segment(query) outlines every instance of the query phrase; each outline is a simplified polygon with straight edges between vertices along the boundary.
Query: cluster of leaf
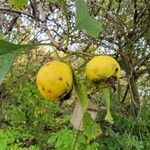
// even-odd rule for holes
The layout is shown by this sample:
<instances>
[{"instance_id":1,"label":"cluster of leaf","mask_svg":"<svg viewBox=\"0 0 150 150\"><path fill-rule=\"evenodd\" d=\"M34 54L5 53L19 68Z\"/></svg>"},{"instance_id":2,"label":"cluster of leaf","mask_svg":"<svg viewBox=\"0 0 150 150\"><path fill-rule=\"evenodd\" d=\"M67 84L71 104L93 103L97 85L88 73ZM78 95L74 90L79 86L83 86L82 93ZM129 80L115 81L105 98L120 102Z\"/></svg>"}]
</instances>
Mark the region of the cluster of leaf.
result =
<instances>
[{"instance_id":1,"label":"cluster of leaf","mask_svg":"<svg viewBox=\"0 0 150 150\"><path fill-rule=\"evenodd\" d=\"M62 124L66 124L69 120L69 115L67 115L67 110L68 109L63 109L58 106L58 104L50 103L44 100L39 94L37 90L35 82L30 78L30 74L34 74L35 67L34 69L31 65L28 69L28 75L25 71L24 72L25 68L16 68L15 70L11 70L13 74L10 79L8 79L4 85L2 85L6 87L4 88L7 92L10 90L9 94L5 96L2 101L2 110L1 126L3 134L5 138L2 139L6 141L6 142L0 144L1 148L4 143L3 149L7 148L8 149L12 146L16 144L20 147L28 147L33 145L37 145L37 147L41 148L45 146L47 142L48 137L50 132L55 132L61 128ZM8 138L10 137L6 135L9 134L11 138ZM24 75L25 79L22 79ZM66 114L64 117L62 114ZM25 143L30 143L26 145Z\"/></svg>"},{"instance_id":2,"label":"cluster of leaf","mask_svg":"<svg viewBox=\"0 0 150 150\"><path fill-rule=\"evenodd\" d=\"M77 134L75 130L68 129L66 126L65 128L55 133L52 133L49 139L48 138L48 143L52 145L53 145L56 150L61 150L61 149L65 150L72 149L73 147L74 141L76 137L76 133ZM100 146L97 142L88 143L86 137L85 135L84 137L84 135L80 133L78 139L78 141L76 145L76 149L79 150L97 150L101 147Z\"/></svg>"},{"instance_id":3,"label":"cluster of leaf","mask_svg":"<svg viewBox=\"0 0 150 150\"><path fill-rule=\"evenodd\" d=\"M76 26L78 29L82 29L86 31L90 36L95 37L95 38L99 36L102 30L102 26L101 22L100 22L94 18L93 18L89 15L88 8L85 1L83 0L78 0L74 1L76 2Z\"/></svg>"},{"instance_id":4,"label":"cluster of leaf","mask_svg":"<svg viewBox=\"0 0 150 150\"><path fill-rule=\"evenodd\" d=\"M2 115L0 129L0 147L2 150L13 149L22 150L27 149L32 150L47 149L66 150L71 149L78 134L76 130L71 127L70 120L70 115L72 111L72 108L65 107L61 107L56 103L51 103L44 100L39 94L37 90L36 85L34 79L38 68L37 68L36 64L30 64L25 70L25 66L20 67L16 66L16 67L12 69L12 76L9 75L5 82L2 86L4 86L4 90L8 91L11 90L4 98L3 97L1 111L2 109ZM76 146L76 150L91 150L108 149L108 150L120 148L127 149L149 149L150 145L149 143L150 131L150 122L149 105L144 105L142 109L139 117L135 124L135 119L133 117L126 115L120 111L117 111L119 106L118 102L115 101L115 97L112 97L113 109L116 109L116 111L112 111L114 118L115 125L110 126L104 123L103 116L105 115L103 111L99 112L97 120L97 125L93 122L89 121L90 118L88 113L85 113L84 120L84 127L86 132L80 132ZM102 127L103 133L99 136L95 136L99 131L98 125ZM100 99L100 95L98 96L94 98ZM90 137L92 139L87 139Z\"/></svg>"},{"instance_id":5,"label":"cluster of leaf","mask_svg":"<svg viewBox=\"0 0 150 150\"><path fill-rule=\"evenodd\" d=\"M26 6L28 2L28 0L20 0L19 2L16 0L8 0L9 3L11 7L13 7L18 10L19 10Z\"/></svg>"},{"instance_id":6,"label":"cluster of leaf","mask_svg":"<svg viewBox=\"0 0 150 150\"><path fill-rule=\"evenodd\" d=\"M144 104L139 111L137 116L135 117L134 117L129 113L131 113L130 106L126 107L122 104L117 101L116 100L116 96L112 96L111 98L113 106L112 105L113 109L112 111L115 123L110 127L111 126L103 125L102 123L103 135L100 137L102 137L102 141L99 141L103 146L110 150L118 149L133 149L140 150L149 149L150 147L149 141L150 133L150 120L148 119L150 116L149 112L150 112L149 104L147 104L147 100L145 98L144 103ZM103 115L103 112L99 112L102 113L98 115ZM126 109L128 110L123 110Z\"/></svg>"},{"instance_id":7,"label":"cluster of leaf","mask_svg":"<svg viewBox=\"0 0 150 150\"><path fill-rule=\"evenodd\" d=\"M149 122L146 118L150 115L146 114L149 112L149 109L147 109L145 114L144 109L143 111L144 117L143 115L137 120L135 127L134 125L135 121L135 119L131 117L127 116L122 113L117 113L115 116L115 126L113 126L110 128L106 128L105 137L99 142L102 144L110 150L118 149L126 149L124 150L131 149L142 150L150 148L149 139L150 136L149 131ZM133 130L133 125L134 127L134 129ZM143 108L145 109L147 108Z\"/></svg>"},{"instance_id":8,"label":"cluster of leaf","mask_svg":"<svg viewBox=\"0 0 150 150\"><path fill-rule=\"evenodd\" d=\"M76 28L82 30L86 31L90 36L95 37L95 38L99 36L102 31L102 26L101 22L91 16L90 17L88 10L89 12L86 2L83 0L77 0L75 1L76 9ZM28 4L28 0L20 0L19 4L17 0L9 0L8 3L11 7L17 9L15 10L20 10L24 8ZM59 0L49 0L49 3L53 4L57 4L56 3L61 5L62 3L66 3L64 0L63 2ZM62 7L64 11L64 13L66 13L65 11L67 10L62 4ZM94 25L94 29L93 27Z\"/></svg>"},{"instance_id":9,"label":"cluster of leaf","mask_svg":"<svg viewBox=\"0 0 150 150\"><path fill-rule=\"evenodd\" d=\"M4 135L6 134L6 138L2 138L7 141L3 147L7 149L15 145L20 148L27 140L31 145L39 145L36 147L40 148L45 146L49 137L51 137L51 132L53 136L53 134L57 133L56 131L64 127L70 127L66 126L70 120L70 110L68 113L68 109L62 108L57 105L59 104L51 103L46 101L40 96L35 83L35 77L37 72L37 68L36 64L31 64L27 68L25 64L25 66L19 67L18 65L14 67L11 71L11 76L9 72L8 78L3 85L5 90L9 93L3 100L3 106L2 110L3 114L2 123L2 129L5 128L6 132L2 130ZM65 142L64 148L70 146L65 141L67 140L65 136L63 140L58 137L58 144L60 139ZM12 138L9 140L7 135L7 131L9 133ZM57 141L51 145L56 145ZM70 140L73 142L75 139ZM86 141L85 135L84 137L85 141ZM68 132L70 132L69 128Z\"/></svg>"},{"instance_id":10,"label":"cluster of leaf","mask_svg":"<svg viewBox=\"0 0 150 150\"><path fill-rule=\"evenodd\" d=\"M9 149L57 149L71 149L77 133L69 124L71 110L64 108L60 107L56 104L45 102L41 96L39 96L34 80L32 80L34 72L32 72L35 68L31 66L30 72L24 72L25 67L20 70L16 67L12 77L8 79L3 85L5 86L4 90L9 91L7 95L2 99L2 106L1 108L2 112L0 136L0 147L2 150ZM88 113L85 112L83 122L84 134L79 135L79 139L76 148L80 150L85 149L91 150L102 149L150 149L149 140L150 125L149 118L150 118L149 113L150 110L149 107L143 106L142 110L136 121L131 117L125 115L118 111L117 112L113 111L115 122L115 126L105 126L102 118L103 114L99 114L100 117L98 121L103 125L103 133L101 136L97 136L100 132L99 124L96 124L92 119ZM98 37L101 31L101 23L97 20L89 15L88 9L84 0L75 0L76 14L76 28L86 31L90 36L94 37ZM17 45L3 41L0 41L0 85L2 82L6 74L12 65L13 61L21 50L32 48L32 46L26 45ZM84 90L84 87L76 83L77 90L76 90L85 111L87 107L87 98ZM21 0L19 4L17 0L9 0L9 4L15 9L19 10L28 4L28 0ZM113 105L113 109L118 109L118 104L117 106L114 98ZM96 99L101 99L101 96L96 97L95 94L92 98L96 101ZM48 0L52 3L58 2L55 0ZM23 76L22 72L26 75L22 78ZM146 103L145 105L150 106ZM17 82L18 84L14 84Z\"/></svg>"}]
</instances>

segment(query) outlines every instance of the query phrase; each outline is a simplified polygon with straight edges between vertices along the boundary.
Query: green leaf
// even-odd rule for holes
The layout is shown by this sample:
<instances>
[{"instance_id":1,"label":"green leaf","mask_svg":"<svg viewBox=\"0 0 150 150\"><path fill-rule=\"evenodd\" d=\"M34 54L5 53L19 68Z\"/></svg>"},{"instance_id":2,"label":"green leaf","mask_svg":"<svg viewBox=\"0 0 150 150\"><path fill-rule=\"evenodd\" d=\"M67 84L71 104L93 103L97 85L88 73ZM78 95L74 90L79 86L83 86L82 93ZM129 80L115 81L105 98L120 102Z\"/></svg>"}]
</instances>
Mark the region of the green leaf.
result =
<instances>
[{"instance_id":1,"label":"green leaf","mask_svg":"<svg viewBox=\"0 0 150 150\"><path fill-rule=\"evenodd\" d=\"M4 79L12 64L18 52L19 51L15 51L13 52L1 55L0 56L0 85L1 85Z\"/></svg>"},{"instance_id":2,"label":"green leaf","mask_svg":"<svg viewBox=\"0 0 150 150\"><path fill-rule=\"evenodd\" d=\"M14 44L0 39L0 55L3 54L10 52L11 52L21 49L30 48L34 46L32 45L26 45Z\"/></svg>"},{"instance_id":3,"label":"green leaf","mask_svg":"<svg viewBox=\"0 0 150 150\"><path fill-rule=\"evenodd\" d=\"M89 141L96 138L96 137L102 133L102 131L100 127L91 116L88 112L85 112L83 118L83 126L84 132L87 137Z\"/></svg>"},{"instance_id":4,"label":"green leaf","mask_svg":"<svg viewBox=\"0 0 150 150\"><path fill-rule=\"evenodd\" d=\"M8 145L13 143L15 139L15 138L12 132L8 130L6 131L5 131L1 129L0 130L0 150L6 150L8 147Z\"/></svg>"},{"instance_id":5,"label":"green leaf","mask_svg":"<svg viewBox=\"0 0 150 150\"><path fill-rule=\"evenodd\" d=\"M15 44L2 40L0 40L0 85L1 85L4 79L12 64L14 60L18 53L27 48L30 49L34 47L34 45L23 45Z\"/></svg>"},{"instance_id":6,"label":"green leaf","mask_svg":"<svg viewBox=\"0 0 150 150\"><path fill-rule=\"evenodd\" d=\"M49 3L55 4L58 3L59 0L49 0Z\"/></svg>"},{"instance_id":7,"label":"green leaf","mask_svg":"<svg viewBox=\"0 0 150 150\"><path fill-rule=\"evenodd\" d=\"M105 118L105 121L110 122L108 123L113 124L113 120L110 110L110 93L109 88L103 88L102 91L103 96L105 99L107 111Z\"/></svg>"},{"instance_id":8,"label":"green leaf","mask_svg":"<svg viewBox=\"0 0 150 150\"><path fill-rule=\"evenodd\" d=\"M74 75L76 74L73 74L73 75L74 80L73 83L74 81L75 90L79 98L80 103L84 112L85 112L88 106L88 98L85 86L80 82L79 81L78 77Z\"/></svg>"},{"instance_id":9,"label":"green leaf","mask_svg":"<svg viewBox=\"0 0 150 150\"><path fill-rule=\"evenodd\" d=\"M64 129L57 131L59 132L54 133L53 132L48 140L48 144L53 145L54 145L56 150L62 150L60 149L65 150L71 150L72 145L75 137L75 133L74 130L66 129L68 128L62 128Z\"/></svg>"},{"instance_id":10,"label":"green leaf","mask_svg":"<svg viewBox=\"0 0 150 150\"><path fill-rule=\"evenodd\" d=\"M15 9L19 10L26 6L28 2L28 0L8 0L8 2L10 6L15 8Z\"/></svg>"},{"instance_id":11,"label":"green leaf","mask_svg":"<svg viewBox=\"0 0 150 150\"><path fill-rule=\"evenodd\" d=\"M74 1L76 2L76 26L78 29L82 29L86 31L90 36L95 37L95 38L99 36L102 30L102 24L97 20L91 17L88 13L88 9L85 1L83 0L78 0Z\"/></svg>"}]
</instances>

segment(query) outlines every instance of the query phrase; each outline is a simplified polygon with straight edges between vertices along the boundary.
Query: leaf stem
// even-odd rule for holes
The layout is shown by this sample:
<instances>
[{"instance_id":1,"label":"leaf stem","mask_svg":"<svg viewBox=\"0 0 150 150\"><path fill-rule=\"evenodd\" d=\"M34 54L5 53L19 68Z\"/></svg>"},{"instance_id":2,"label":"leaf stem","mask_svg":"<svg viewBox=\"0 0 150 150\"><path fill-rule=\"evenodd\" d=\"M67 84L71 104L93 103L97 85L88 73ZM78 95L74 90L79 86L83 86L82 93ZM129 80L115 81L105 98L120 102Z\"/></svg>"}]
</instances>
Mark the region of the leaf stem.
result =
<instances>
[{"instance_id":1,"label":"leaf stem","mask_svg":"<svg viewBox=\"0 0 150 150\"><path fill-rule=\"evenodd\" d=\"M76 135L72 148L72 150L75 150L76 148L76 147L79 137L81 130L80 131L81 123L83 121L81 121Z\"/></svg>"}]
</instances>

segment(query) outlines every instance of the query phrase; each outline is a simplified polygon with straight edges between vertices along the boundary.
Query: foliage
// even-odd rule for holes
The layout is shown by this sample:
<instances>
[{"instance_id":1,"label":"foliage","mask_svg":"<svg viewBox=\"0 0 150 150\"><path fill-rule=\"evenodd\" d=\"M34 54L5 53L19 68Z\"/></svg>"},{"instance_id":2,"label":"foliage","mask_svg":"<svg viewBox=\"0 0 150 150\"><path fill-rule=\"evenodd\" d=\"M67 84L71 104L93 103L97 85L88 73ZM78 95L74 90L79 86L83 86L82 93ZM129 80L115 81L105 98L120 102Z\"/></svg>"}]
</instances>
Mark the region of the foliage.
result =
<instances>
[{"instance_id":1,"label":"foliage","mask_svg":"<svg viewBox=\"0 0 150 150\"><path fill-rule=\"evenodd\" d=\"M99 124L96 124L94 119L92 119L91 115L87 112L85 112L83 118L83 124L84 134L87 136L89 143L91 139L92 140L96 138L96 137L102 133L101 128L97 125Z\"/></svg>"},{"instance_id":2,"label":"foliage","mask_svg":"<svg viewBox=\"0 0 150 150\"><path fill-rule=\"evenodd\" d=\"M56 133L52 134L48 141L48 143L53 145L55 148L57 150L63 149L64 150L72 149L72 147L74 140L76 136L76 131L65 128ZM85 150L83 149L90 150L98 150L99 146L97 142L91 143L92 144L87 143L86 137L82 134L80 134L78 138L79 138L79 140L76 146L76 149L79 150Z\"/></svg>"},{"instance_id":3,"label":"foliage","mask_svg":"<svg viewBox=\"0 0 150 150\"><path fill-rule=\"evenodd\" d=\"M55 150L65 149L63 150L71 149L72 147L73 142L75 137L75 133L73 131L66 128L67 129L63 129L57 132L58 133L53 133L48 140L48 144L54 145L53 146L57 149Z\"/></svg>"},{"instance_id":4,"label":"foliage","mask_svg":"<svg viewBox=\"0 0 150 150\"><path fill-rule=\"evenodd\" d=\"M49 0L49 2L54 4L58 3L59 0Z\"/></svg>"},{"instance_id":5,"label":"foliage","mask_svg":"<svg viewBox=\"0 0 150 150\"><path fill-rule=\"evenodd\" d=\"M150 149L150 112L150 104L149 81L150 67L149 63L150 55L149 53L150 49L149 27L150 1L143 0L139 1L135 0L118 1L114 0L93 1L75 0L77 1L67 0L31 1L23 0L3 0L0 9L0 39L7 39L7 41L0 40L0 102L1 106L0 111L0 149L5 150L10 149L15 150L30 149L28 150L51 149L72 149L74 144L76 150L97 150L102 149L106 150L125 149L136 149L134 150ZM60 106L58 103L50 103L40 96L35 83L35 77L40 66L46 62L56 59L55 54L57 59L69 62L72 66L77 78L74 82L76 93L74 91L69 101L69 107L67 101ZM111 93L111 111L114 121L112 125L106 123L104 119L105 114L102 93L97 87L86 81L84 74L85 65L89 59L95 56L104 54L114 56L118 61L122 70L122 77L115 93ZM71 114L73 110L74 102L79 98L85 112L86 111L88 99L95 103L99 109L95 120L92 119L88 113L84 113L83 131L77 131L71 126L70 122ZM18 62L16 58L22 52L26 56ZM37 47L38 45L42 46L40 51L44 52L40 56ZM30 49L36 48L34 54ZM10 42L20 43L22 44L14 44ZM25 46L21 43L27 43ZM100 126L102 130L101 134Z\"/></svg>"},{"instance_id":6,"label":"foliage","mask_svg":"<svg viewBox=\"0 0 150 150\"><path fill-rule=\"evenodd\" d=\"M107 143L109 140L109 144L107 144L107 148L111 150L117 149L119 147L121 149L126 149L124 150L130 149L134 149L139 150L144 149L143 144L142 146L142 141L138 140L137 137L133 136L130 136L130 134L125 132L123 135L121 135L117 133L116 133L112 130L110 128L109 134L110 132L110 138L109 136ZM104 139L104 143L106 142Z\"/></svg>"},{"instance_id":7,"label":"foliage","mask_svg":"<svg viewBox=\"0 0 150 150\"><path fill-rule=\"evenodd\" d=\"M74 77L74 84L76 92L79 98L80 103L84 112L85 112L88 106L88 100L86 88L83 83L79 82L79 78L77 76L76 77L74 73L73 77L74 75L73 79Z\"/></svg>"},{"instance_id":8,"label":"foliage","mask_svg":"<svg viewBox=\"0 0 150 150\"><path fill-rule=\"evenodd\" d=\"M3 99L3 104L2 111L3 117L1 118L0 135L0 146L2 150L13 149L18 149L22 150L27 149L35 150L47 148L50 148L58 150L63 149L71 149L75 139L77 135L77 131L74 130L69 123L70 119L70 112L72 112L72 108L60 106L56 103L51 103L46 101L40 96L36 86L35 85L35 75L37 72L39 66L35 62L35 64L30 65L25 70L25 66L17 66L13 68L11 78L7 78L5 82L5 90L8 91L13 87L12 91ZM111 126L103 125L104 122L103 117L105 112L100 112L98 116L97 121L99 122L103 132L100 136L95 136L100 134L99 127L99 123L96 125L87 112L84 117L84 121L83 127L85 127L85 131L79 133L78 141L76 147L77 150L85 150L114 149L118 148L131 149L147 149L150 147L149 142L149 119L150 115L149 113L150 109L149 105L144 105L141 110L140 115L135 125L135 119L131 116L126 115L120 111L121 109L116 112L112 111L113 116L115 124ZM115 100L113 100L113 108L117 110L119 106ZM26 80L23 80L24 76Z\"/></svg>"},{"instance_id":9,"label":"foliage","mask_svg":"<svg viewBox=\"0 0 150 150\"><path fill-rule=\"evenodd\" d=\"M19 0L19 3L18 0L8 0L9 4L16 9L19 10L26 6L28 2L28 0Z\"/></svg>"},{"instance_id":10,"label":"foliage","mask_svg":"<svg viewBox=\"0 0 150 150\"><path fill-rule=\"evenodd\" d=\"M26 45L14 44L0 39L0 85L1 85L4 79L4 78L9 70L12 64L18 53L19 53L23 50L28 49L26 48L30 49L34 47L30 45Z\"/></svg>"},{"instance_id":11,"label":"foliage","mask_svg":"<svg viewBox=\"0 0 150 150\"><path fill-rule=\"evenodd\" d=\"M12 64L14 59L15 59L15 58L17 54L16 52L10 52L12 53L8 53L6 54L0 55L0 85L1 85L4 79Z\"/></svg>"},{"instance_id":12,"label":"foliage","mask_svg":"<svg viewBox=\"0 0 150 150\"><path fill-rule=\"evenodd\" d=\"M89 15L87 5L86 7L86 2L83 0L76 0L76 26L78 29L82 29L86 31L87 33L93 37L98 37L100 34L102 30L102 27L101 23L97 20L93 18Z\"/></svg>"}]
</instances>

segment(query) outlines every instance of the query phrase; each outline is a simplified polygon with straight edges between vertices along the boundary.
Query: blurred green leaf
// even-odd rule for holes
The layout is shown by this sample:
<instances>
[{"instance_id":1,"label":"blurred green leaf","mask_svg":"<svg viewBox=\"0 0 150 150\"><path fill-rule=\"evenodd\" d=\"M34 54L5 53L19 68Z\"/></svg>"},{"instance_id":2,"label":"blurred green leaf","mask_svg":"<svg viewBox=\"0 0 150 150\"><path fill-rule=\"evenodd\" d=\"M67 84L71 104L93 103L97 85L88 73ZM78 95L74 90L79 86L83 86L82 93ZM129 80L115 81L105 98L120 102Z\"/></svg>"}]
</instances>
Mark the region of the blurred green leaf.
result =
<instances>
[{"instance_id":1,"label":"blurred green leaf","mask_svg":"<svg viewBox=\"0 0 150 150\"><path fill-rule=\"evenodd\" d=\"M0 38L0 55L3 54L14 51L23 49L27 48L31 48L33 46L31 45L25 45L15 44L8 42L4 40L1 40Z\"/></svg>"},{"instance_id":2,"label":"blurred green leaf","mask_svg":"<svg viewBox=\"0 0 150 150\"><path fill-rule=\"evenodd\" d=\"M4 79L12 64L14 60L17 55L18 51L13 51L15 52L8 53L1 55L0 56L0 85L1 85Z\"/></svg>"},{"instance_id":3,"label":"blurred green leaf","mask_svg":"<svg viewBox=\"0 0 150 150\"><path fill-rule=\"evenodd\" d=\"M58 3L59 0L49 0L49 2L54 4Z\"/></svg>"},{"instance_id":4,"label":"blurred green leaf","mask_svg":"<svg viewBox=\"0 0 150 150\"><path fill-rule=\"evenodd\" d=\"M84 112L85 112L88 106L88 98L85 86L80 82L79 81L78 77L76 75L75 77L75 73L74 75L73 73L74 81L75 90L79 98L80 103Z\"/></svg>"},{"instance_id":5,"label":"blurred green leaf","mask_svg":"<svg viewBox=\"0 0 150 150\"><path fill-rule=\"evenodd\" d=\"M108 123L113 124L113 120L110 110L110 92L109 88L103 88L102 91L103 96L105 100L107 112L105 117L105 121L110 122Z\"/></svg>"},{"instance_id":6,"label":"blurred green leaf","mask_svg":"<svg viewBox=\"0 0 150 150\"><path fill-rule=\"evenodd\" d=\"M98 125L88 112L85 112L83 118L83 127L85 135L88 137L89 141L96 138L96 137L102 133L102 131L100 127L99 125L98 127Z\"/></svg>"},{"instance_id":7,"label":"blurred green leaf","mask_svg":"<svg viewBox=\"0 0 150 150\"><path fill-rule=\"evenodd\" d=\"M6 150L8 148L8 144L9 144L13 143L15 139L13 134L10 130L10 133L9 130L5 131L1 129L0 132L0 150Z\"/></svg>"},{"instance_id":8,"label":"blurred green leaf","mask_svg":"<svg viewBox=\"0 0 150 150\"><path fill-rule=\"evenodd\" d=\"M18 53L27 48L30 49L34 47L34 45L25 45L15 44L2 40L0 40L0 85L1 85L4 79L4 78L9 70L14 60Z\"/></svg>"},{"instance_id":9,"label":"blurred green leaf","mask_svg":"<svg viewBox=\"0 0 150 150\"><path fill-rule=\"evenodd\" d=\"M91 17L88 13L88 9L85 1L83 0L78 0L74 1L76 2L76 26L78 29L82 29L86 31L89 35L96 38L97 37L98 37L102 30L102 24L97 20Z\"/></svg>"},{"instance_id":10,"label":"blurred green leaf","mask_svg":"<svg viewBox=\"0 0 150 150\"><path fill-rule=\"evenodd\" d=\"M48 140L48 144L54 145L55 149L58 150L62 149L65 150L69 150L73 147L72 146L75 136L75 132L72 130L66 128L64 129L63 129L59 131L56 133L51 134L50 138Z\"/></svg>"},{"instance_id":11,"label":"blurred green leaf","mask_svg":"<svg viewBox=\"0 0 150 150\"><path fill-rule=\"evenodd\" d=\"M26 6L28 2L28 0L18 0L20 1L16 0L8 0L9 4L16 9L19 10Z\"/></svg>"}]
</instances>

